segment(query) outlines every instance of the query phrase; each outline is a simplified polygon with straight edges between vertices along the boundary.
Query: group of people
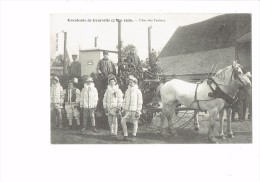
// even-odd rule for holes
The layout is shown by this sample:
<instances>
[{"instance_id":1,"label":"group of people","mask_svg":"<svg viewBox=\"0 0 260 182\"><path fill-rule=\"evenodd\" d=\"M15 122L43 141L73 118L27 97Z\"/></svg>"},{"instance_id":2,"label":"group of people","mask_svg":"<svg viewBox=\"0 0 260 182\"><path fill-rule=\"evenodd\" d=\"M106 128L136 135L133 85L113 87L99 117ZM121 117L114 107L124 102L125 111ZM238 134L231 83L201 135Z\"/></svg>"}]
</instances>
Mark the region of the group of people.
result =
<instances>
[{"instance_id":1,"label":"group of people","mask_svg":"<svg viewBox=\"0 0 260 182\"><path fill-rule=\"evenodd\" d=\"M80 112L84 113L83 114L83 126L79 131L84 132L87 128L88 118L90 118L92 128L91 128L93 132L97 132L95 120L95 110L97 106L99 97L98 96L98 92L93 82L93 78L89 76L84 78L84 87L81 91L74 86L74 80L70 80L66 89L64 91L59 82L59 78L55 76L51 78L51 110L55 120L57 127L62 128L62 123L61 110L63 107L63 105L66 112L66 116L69 122L69 129L73 128L72 127L72 122L74 118L77 122L77 125L80 126ZM116 77L112 74L109 74L107 81L108 85L103 98L103 105L105 112L107 116L110 129L110 133L112 138L117 139L118 123L118 115L122 115L121 123L123 130L124 136L123 140L135 140L138 128L138 120L140 116L143 102L142 94L137 84L137 79L133 76L129 76L129 85L124 97L122 92L118 86ZM128 137L127 124L128 121L133 123L133 131L131 139Z\"/></svg>"}]
</instances>

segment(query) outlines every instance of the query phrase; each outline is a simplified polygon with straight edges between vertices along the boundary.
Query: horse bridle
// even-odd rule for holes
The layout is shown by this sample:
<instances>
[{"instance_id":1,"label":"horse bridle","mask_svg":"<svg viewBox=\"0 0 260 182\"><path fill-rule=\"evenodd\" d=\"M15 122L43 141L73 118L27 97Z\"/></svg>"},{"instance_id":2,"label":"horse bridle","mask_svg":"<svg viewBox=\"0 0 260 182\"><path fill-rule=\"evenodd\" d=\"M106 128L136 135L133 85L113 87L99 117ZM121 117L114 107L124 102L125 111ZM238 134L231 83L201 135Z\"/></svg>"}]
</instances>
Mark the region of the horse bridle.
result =
<instances>
[{"instance_id":1,"label":"horse bridle","mask_svg":"<svg viewBox=\"0 0 260 182\"><path fill-rule=\"evenodd\" d=\"M245 86L246 86L239 77L238 74L238 69L241 68L242 72L245 73L245 72L241 66L239 66L235 68L234 68L232 64L232 68L233 70L231 76L231 80L232 82L232 77L234 74L234 79L240 81L244 87Z\"/></svg>"}]
</instances>

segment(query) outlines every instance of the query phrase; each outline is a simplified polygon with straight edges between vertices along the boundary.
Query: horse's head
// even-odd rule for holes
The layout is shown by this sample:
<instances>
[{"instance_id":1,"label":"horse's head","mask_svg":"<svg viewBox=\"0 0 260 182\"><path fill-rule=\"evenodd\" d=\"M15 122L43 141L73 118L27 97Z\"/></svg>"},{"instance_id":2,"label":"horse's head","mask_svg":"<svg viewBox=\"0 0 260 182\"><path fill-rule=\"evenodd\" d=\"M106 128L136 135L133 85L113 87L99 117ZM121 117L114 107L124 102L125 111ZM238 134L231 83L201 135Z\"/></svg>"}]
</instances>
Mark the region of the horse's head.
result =
<instances>
[{"instance_id":1,"label":"horse's head","mask_svg":"<svg viewBox=\"0 0 260 182\"><path fill-rule=\"evenodd\" d=\"M251 87L251 82L249 78L244 71L241 65L236 62L238 61L233 61L232 67L233 69L234 80L238 82L239 85L247 88Z\"/></svg>"}]
</instances>

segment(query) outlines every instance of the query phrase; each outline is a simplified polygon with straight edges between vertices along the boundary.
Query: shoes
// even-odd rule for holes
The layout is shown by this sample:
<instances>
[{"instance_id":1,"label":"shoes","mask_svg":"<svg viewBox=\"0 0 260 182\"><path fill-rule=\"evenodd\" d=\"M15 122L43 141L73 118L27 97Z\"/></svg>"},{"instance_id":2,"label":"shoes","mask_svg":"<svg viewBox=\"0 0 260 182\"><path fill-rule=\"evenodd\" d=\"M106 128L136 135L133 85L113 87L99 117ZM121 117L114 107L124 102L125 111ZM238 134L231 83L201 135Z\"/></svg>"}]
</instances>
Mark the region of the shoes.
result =
<instances>
[{"instance_id":1,"label":"shoes","mask_svg":"<svg viewBox=\"0 0 260 182\"><path fill-rule=\"evenodd\" d=\"M130 141L130 138L128 136L124 136L123 139L123 141Z\"/></svg>"},{"instance_id":2,"label":"shoes","mask_svg":"<svg viewBox=\"0 0 260 182\"><path fill-rule=\"evenodd\" d=\"M93 132L97 132L97 130L94 125L92 129Z\"/></svg>"},{"instance_id":3,"label":"shoes","mask_svg":"<svg viewBox=\"0 0 260 182\"><path fill-rule=\"evenodd\" d=\"M136 136L132 135L132 137L131 141L134 142L136 141Z\"/></svg>"},{"instance_id":4,"label":"shoes","mask_svg":"<svg viewBox=\"0 0 260 182\"><path fill-rule=\"evenodd\" d=\"M82 132L86 130L86 128L83 128L79 131Z\"/></svg>"},{"instance_id":5,"label":"shoes","mask_svg":"<svg viewBox=\"0 0 260 182\"><path fill-rule=\"evenodd\" d=\"M68 129L68 130L72 130L73 129L71 124L70 126L69 124Z\"/></svg>"},{"instance_id":6,"label":"shoes","mask_svg":"<svg viewBox=\"0 0 260 182\"><path fill-rule=\"evenodd\" d=\"M111 139L114 140L118 140L118 139L117 135L113 135L115 134L111 135Z\"/></svg>"}]
</instances>

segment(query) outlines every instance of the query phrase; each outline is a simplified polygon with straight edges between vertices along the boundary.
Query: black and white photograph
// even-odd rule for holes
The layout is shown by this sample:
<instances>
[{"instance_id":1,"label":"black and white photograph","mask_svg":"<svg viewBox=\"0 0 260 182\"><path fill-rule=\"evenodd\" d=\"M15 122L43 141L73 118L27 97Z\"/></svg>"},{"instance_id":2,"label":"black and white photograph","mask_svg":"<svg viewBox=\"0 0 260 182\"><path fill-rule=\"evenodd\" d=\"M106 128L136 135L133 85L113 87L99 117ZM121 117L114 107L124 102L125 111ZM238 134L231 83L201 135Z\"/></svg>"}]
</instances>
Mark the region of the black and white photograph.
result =
<instances>
[{"instance_id":1,"label":"black and white photograph","mask_svg":"<svg viewBox=\"0 0 260 182\"><path fill-rule=\"evenodd\" d=\"M254 0L225 1L193 0L176 1L172 0L136 0L130 1L76 0L34 1L0 0L0 182L14 182L18 181L35 182L140 182L246 182L259 182L260 160L260 94L260 64L260 1Z\"/></svg>"},{"instance_id":2,"label":"black and white photograph","mask_svg":"<svg viewBox=\"0 0 260 182\"><path fill-rule=\"evenodd\" d=\"M165 144L242 143L252 143L252 53L251 14L245 13L228 13L226 14L133 14L54 14L50 15L51 43L50 73L51 121L51 144Z\"/></svg>"}]
</instances>

